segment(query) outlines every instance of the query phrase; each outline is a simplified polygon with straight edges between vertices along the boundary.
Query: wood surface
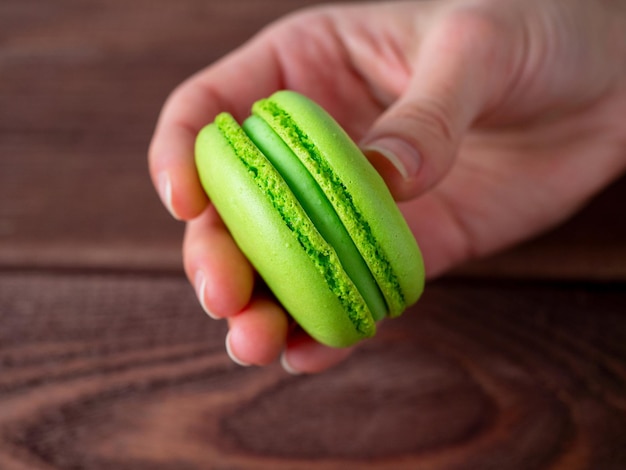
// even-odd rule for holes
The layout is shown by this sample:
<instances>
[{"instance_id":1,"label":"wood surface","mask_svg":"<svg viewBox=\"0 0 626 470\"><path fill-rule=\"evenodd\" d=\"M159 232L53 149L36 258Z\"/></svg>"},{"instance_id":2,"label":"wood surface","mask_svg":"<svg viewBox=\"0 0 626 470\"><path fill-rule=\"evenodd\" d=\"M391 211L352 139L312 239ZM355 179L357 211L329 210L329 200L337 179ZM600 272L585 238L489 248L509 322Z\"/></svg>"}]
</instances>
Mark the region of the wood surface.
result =
<instances>
[{"instance_id":1,"label":"wood surface","mask_svg":"<svg viewBox=\"0 0 626 470\"><path fill-rule=\"evenodd\" d=\"M231 363L223 349L225 325L205 318L182 274L180 249L183 226L166 216L149 182L146 161L148 142L161 105L174 86L195 71L221 57L271 21L292 10L320 2L297 0L85 0L3 0L0 4L0 470L153 469L416 469L626 469L626 219L621 210L626 200L626 179L618 180L569 222L531 241L486 260L472 262L427 287L423 301L400 319L385 323L378 337L361 345L347 363L317 376L290 376L276 364L266 368L241 368Z\"/></svg>"},{"instance_id":2,"label":"wood surface","mask_svg":"<svg viewBox=\"0 0 626 470\"><path fill-rule=\"evenodd\" d=\"M290 469L390 468L623 469L626 462L626 321L626 300L620 285L493 283L443 281L431 285L419 306L398 320L386 323L376 340L364 343L346 363L322 375L292 377L276 365L265 369L237 367L229 361L223 349L224 327L206 319L199 311L191 289L179 276L152 277L123 274L41 274L12 272L0 276L0 292L5 312L0 318L1 361L0 392L0 469L138 469L257 468Z\"/></svg>"}]
</instances>

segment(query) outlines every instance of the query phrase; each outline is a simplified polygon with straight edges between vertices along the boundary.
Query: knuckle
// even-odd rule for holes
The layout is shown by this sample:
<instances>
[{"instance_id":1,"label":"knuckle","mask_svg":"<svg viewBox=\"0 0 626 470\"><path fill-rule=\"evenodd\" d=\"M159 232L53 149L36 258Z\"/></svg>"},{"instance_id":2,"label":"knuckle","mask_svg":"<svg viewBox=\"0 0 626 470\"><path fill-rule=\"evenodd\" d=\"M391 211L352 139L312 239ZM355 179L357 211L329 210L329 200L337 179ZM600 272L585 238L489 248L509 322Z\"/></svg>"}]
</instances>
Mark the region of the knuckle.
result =
<instances>
[{"instance_id":1,"label":"knuckle","mask_svg":"<svg viewBox=\"0 0 626 470\"><path fill-rule=\"evenodd\" d=\"M461 41L465 44L472 46L483 44L489 44L497 40L505 31L505 26L501 17L494 11L474 6L472 7L468 6L454 9L444 16L440 24L441 31L445 33L448 37Z\"/></svg>"},{"instance_id":2,"label":"knuckle","mask_svg":"<svg viewBox=\"0 0 626 470\"><path fill-rule=\"evenodd\" d=\"M418 103L408 104L399 110L397 118L401 121L405 122L408 128L418 129L422 132L427 132L437 137L446 141L454 141L456 137L452 125L452 118L448 109L449 107L440 101L432 99L426 99Z\"/></svg>"}]
</instances>

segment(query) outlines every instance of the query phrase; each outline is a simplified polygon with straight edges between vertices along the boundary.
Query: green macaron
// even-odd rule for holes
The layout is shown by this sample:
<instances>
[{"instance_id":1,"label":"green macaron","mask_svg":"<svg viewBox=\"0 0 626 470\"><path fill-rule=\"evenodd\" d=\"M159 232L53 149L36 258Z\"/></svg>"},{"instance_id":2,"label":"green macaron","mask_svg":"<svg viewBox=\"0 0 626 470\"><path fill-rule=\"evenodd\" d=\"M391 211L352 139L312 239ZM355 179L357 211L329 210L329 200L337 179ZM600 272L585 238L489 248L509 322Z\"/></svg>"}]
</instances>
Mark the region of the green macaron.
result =
<instances>
[{"instance_id":1,"label":"green macaron","mask_svg":"<svg viewBox=\"0 0 626 470\"><path fill-rule=\"evenodd\" d=\"M377 321L396 316L417 301L423 289L424 269L421 254L414 238L384 182L356 145L326 111L305 96L291 91L280 91L253 104L251 116L241 125L229 114L223 113L200 131L196 141L196 164L202 185L237 244L287 311L313 338L329 346L344 347L375 334Z\"/></svg>"}]
</instances>

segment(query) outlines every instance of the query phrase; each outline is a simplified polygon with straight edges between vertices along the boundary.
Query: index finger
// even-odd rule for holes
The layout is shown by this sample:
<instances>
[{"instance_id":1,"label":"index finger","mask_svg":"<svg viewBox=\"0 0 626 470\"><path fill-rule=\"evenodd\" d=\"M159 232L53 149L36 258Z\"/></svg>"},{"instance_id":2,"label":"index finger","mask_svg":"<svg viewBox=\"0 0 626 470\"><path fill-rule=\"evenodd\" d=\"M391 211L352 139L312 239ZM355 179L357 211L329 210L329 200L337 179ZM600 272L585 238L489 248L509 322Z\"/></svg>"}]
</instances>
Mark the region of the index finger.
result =
<instances>
[{"instance_id":1,"label":"index finger","mask_svg":"<svg viewBox=\"0 0 626 470\"><path fill-rule=\"evenodd\" d=\"M148 155L151 178L163 202L173 216L178 219L189 220L199 215L206 207L207 199L199 181L194 162L194 146L196 135L202 127L212 121L219 112L228 111L238 118L247 115L251 103L279 89L281 81L280 65L268 36L261 35L214 64L197 73L178 86L168 98L159 117L150 146Z\"/></svg>"}]
</instances>

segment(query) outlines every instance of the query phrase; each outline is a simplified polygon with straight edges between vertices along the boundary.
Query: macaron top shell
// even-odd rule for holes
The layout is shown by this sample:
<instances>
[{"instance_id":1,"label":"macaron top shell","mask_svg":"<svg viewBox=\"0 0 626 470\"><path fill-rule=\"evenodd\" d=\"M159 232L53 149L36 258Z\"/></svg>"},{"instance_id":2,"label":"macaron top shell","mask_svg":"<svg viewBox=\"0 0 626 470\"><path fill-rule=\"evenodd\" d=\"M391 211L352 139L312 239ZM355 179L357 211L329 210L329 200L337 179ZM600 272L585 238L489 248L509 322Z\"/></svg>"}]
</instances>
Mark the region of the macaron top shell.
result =
<instances>
[{"instance_id":1,"label":"macaron top shell","mask_svg":"<svg viewBox=\"0 0 626 470\"><path fill-rule=\"evenodd\" d=\"M319 233L281 176L230 115L222 114L200 132L196 144L196 163L203 186L239 246L285 308L307 332L319 341L330 346L347 346L376 333L375 322L359 291L342 267L336 252ZM324 190L380 286L393 317L419 298L423 284L423 268L419 250L412 235L382 180L352 141L330 116L316 104L299 94L283 91L255 104L252 112L265 120L298 156Z\"/></svg>"},{"instance_id":2,"label":"macaron top shell","mask_svg":"<svg viewBox=\"0 0 626 470\"><path fill-rule=\"evenodd\" d=\"M350 233L379 284L388 304L390 317L397 316L418 299L422 292L424 280L424 271L421 254L414 238L383 180L342 128L318 105L302 95L289 91L279 91L269 98L255 103L252 112L266 120L298 156L322 188Z\"/></svg>"},{"instance_id":3,"label":"macaron top shell","mask_svg":"<svg viewBox=\"0 0 626 470\"><path fill-rule=\"evenodd\" d=\"M280 174L319 233L336 252L343 269L355 285L375 320L381 320L387 316L388 310L387 304L379 286L350 234L344 225L325 193L300 159L266 121L253 114L243 122L242 128L254 143Z\"/></svg>"}]
</instances>

